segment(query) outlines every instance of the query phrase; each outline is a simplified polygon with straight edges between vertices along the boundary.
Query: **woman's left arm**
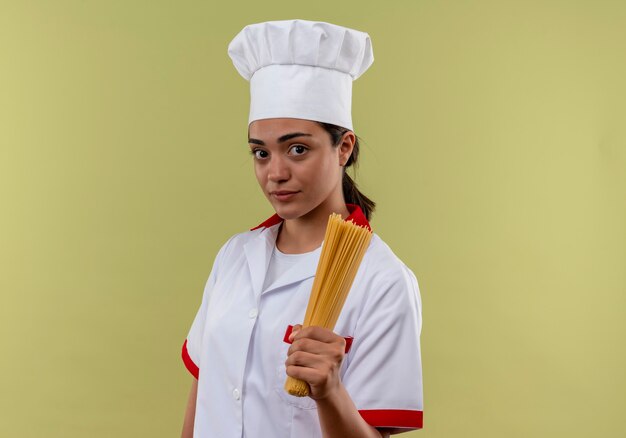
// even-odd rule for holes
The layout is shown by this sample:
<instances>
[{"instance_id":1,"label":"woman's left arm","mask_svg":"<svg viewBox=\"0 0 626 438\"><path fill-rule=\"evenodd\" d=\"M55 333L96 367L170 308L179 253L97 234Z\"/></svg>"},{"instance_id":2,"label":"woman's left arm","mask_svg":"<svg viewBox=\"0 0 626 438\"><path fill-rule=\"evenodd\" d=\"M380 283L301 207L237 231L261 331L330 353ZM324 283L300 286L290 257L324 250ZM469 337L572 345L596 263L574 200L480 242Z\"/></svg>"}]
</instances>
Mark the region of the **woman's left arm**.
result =
<instances>
[{"instance_id":1,"label":"woman's left arm","mask_svg":"<svg viewBox=\"0 0 626 438\"><path fill-rule=\"evenodd\" d=\"M361 417L350 396L345 389L343 385L341 385L339 392L334 396L316 401L318 409L318 414L322 431L325 438L343 437L361 437L386 438L390 436L388 432L380 431L370 425Z\"/></svg>"},{"instance_id":2,"label":"woman's left arm","mask_svg":"<svg viewBox=\"0 0 626 438\"><path fill-rule=\"evenodd\" d=\"M289 339L293 343L289 349L286 364L287 375L307 382L311 388L310 397L316 401L318 414L321 428L324 438L382 438L389 437L388 433L379 431L370 425L362 418L340 379L339 372L345 353L345 339L330 330L314 326L303 328L299 325L295 325Z\"/></svg>"}]
</instances>

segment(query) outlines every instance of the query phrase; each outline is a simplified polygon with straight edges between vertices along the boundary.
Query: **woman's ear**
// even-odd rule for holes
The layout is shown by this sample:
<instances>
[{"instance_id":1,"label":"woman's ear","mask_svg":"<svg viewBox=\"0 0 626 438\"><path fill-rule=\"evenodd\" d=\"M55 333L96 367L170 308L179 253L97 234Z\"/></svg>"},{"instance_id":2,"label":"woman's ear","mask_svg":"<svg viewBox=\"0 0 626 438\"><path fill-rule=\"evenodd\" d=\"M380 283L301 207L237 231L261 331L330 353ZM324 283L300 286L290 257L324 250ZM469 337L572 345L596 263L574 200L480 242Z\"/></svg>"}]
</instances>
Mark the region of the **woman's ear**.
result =
<instances>
[{"instance_id":1,"label":"woman's ear","mask_svg":"<svg viewBox=\"0 0 626 438\"><path fill-rule=\"evenodd\" d=\"M342 138L338 147L339 153L339 162L340 166L344 167L351 155L356 141L356 137L353 131L348 131L343 134Z\"/></svg>"}]
</instances>

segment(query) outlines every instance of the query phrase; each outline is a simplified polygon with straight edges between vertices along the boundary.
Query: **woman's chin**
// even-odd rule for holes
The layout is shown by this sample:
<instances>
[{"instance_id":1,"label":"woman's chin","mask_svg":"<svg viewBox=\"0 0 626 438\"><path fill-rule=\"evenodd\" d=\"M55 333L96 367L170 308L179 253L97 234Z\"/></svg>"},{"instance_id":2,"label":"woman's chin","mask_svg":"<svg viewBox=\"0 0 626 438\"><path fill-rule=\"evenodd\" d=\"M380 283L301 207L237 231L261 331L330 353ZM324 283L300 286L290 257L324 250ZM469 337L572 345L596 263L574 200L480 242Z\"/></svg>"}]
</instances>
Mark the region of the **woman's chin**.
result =
<instances>
[{"instance_id":1,"label":"woman's chin","mask_svg":"<svg viewBox=\"0 0 626 438\"><path fill-rule=\"evenodd\" d=\"M295 204L274 203L273 206L275 211L282 219L287 220L295 219L303 215L302 208Z\"/></svg>"},{"instance_id":2,"label":"woman's chin","mask_svg":"<svg viewBox=\"0 0 626 438\"><path fill-rule=\"evenodd\" d=\"M299 217L299 214L295 213L294 209L282 207L276 207L275 210L276 212L282 219L287 220L295 219L295 218Z\"/></svg>"}]
</instances>

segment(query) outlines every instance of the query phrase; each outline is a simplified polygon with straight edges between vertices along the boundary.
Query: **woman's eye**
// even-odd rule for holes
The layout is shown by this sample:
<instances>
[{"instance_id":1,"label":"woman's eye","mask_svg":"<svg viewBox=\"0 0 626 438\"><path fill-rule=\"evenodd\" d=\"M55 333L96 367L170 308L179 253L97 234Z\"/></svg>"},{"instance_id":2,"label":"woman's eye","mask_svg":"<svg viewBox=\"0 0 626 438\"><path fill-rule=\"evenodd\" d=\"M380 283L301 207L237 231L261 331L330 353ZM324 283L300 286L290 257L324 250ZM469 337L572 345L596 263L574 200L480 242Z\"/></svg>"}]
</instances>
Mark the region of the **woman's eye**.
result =
<instances>
[{"instance_id":1,"label":"woman's eye","mask_svg":"<svg viewBox=\"0 0 626 438\"><path fill-rule=\"evenodd\" d=\"M263 159L267 157L267 152L263 150L259 149L256 149L251 151L251 154L255 156L255 158L259 159Z\"/></svg>"},{"instance_id":2,"label":"woman's eye","mask_svg":"<svg viewBox=\"0 0 626 438\"><path fill-rule=\"evenodd\" d=\"M294 151L294 154L297 155L302 155L306 152L307 148L305 146L301 145L295 145L290 148L291 151Z\"/></svg>"}]
</instances>

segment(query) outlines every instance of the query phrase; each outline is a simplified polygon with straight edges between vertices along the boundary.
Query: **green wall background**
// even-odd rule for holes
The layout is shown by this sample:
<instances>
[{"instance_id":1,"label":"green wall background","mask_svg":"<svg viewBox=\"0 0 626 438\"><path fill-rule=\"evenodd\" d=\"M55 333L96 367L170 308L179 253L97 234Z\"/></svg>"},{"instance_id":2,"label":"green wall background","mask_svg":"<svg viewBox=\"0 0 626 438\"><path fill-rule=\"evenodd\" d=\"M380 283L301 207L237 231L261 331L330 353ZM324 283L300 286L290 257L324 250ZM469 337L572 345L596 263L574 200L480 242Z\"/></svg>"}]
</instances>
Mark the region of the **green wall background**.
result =
<instances>
[{"instance_id":1,"label":"green wall background","mask_svg":"<svg viewBox=\"0 0 626 438\"><path fill-rule=\"evenodd\" d=\"M372 36L375 58L372 68L355 83L353 118L364 143L357 182L379 204L372 226L418 276L423 302L423 345L425 428L406 437L626 437L626 355L624 337L626 330L626 3L619 1L453 1L337 2L79 1L0 1L0 342L0 435L16 437L179 437L190 379L180 359L180 348L193 319L216 251L231 235L254 226L273 213L257 186L246 147L248 84L238 75L226 53L227 44L244 25L260 21L296 18L328 21L366 31Z\"/></svg>"}]
</instances>

